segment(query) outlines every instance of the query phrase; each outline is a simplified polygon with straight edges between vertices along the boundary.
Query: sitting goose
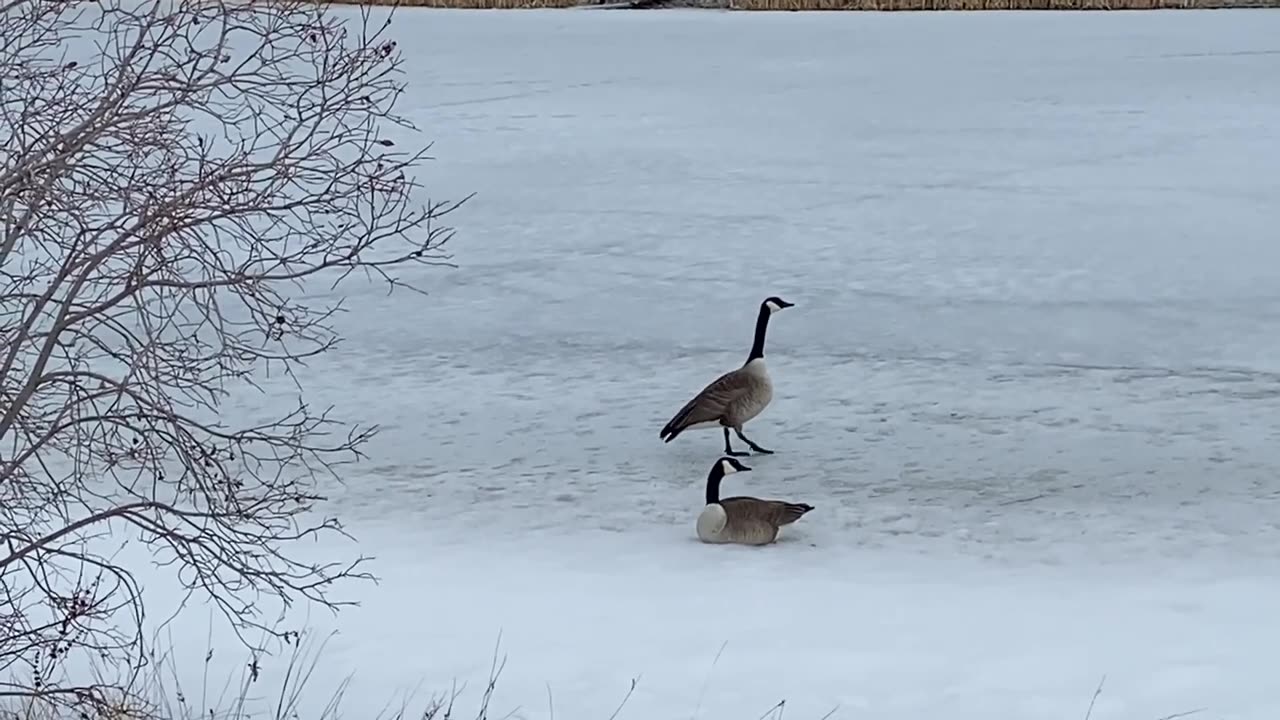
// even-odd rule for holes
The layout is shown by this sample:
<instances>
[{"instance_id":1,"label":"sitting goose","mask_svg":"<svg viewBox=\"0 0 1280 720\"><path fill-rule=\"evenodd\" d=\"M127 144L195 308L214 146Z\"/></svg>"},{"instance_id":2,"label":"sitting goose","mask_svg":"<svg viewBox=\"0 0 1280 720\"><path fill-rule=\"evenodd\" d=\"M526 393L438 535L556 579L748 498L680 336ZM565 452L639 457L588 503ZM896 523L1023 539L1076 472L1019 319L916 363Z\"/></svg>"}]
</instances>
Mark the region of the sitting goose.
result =
<instances>
[{"instance_id":1,"label":"sitting goose","mask_svg":"<svg viewBox=\"0 0 1280 720\"><path fill-rule=\"evenodd\" d=\"M738 457L750 455L732 450L729 434L730 429L756 453L770 454L774 452L757 445L743 434L743 425L761 413L771 401L773 392L772 383L764 359L764 348L769 318L772 313L795 305L773 296L762 301L756 323L754 341L747 360L742 367L723 374L704 388L672 417L660 432L660 438L669 443L686 430L698 427L723 427L726 455Z\"/></svg>"},{"instance_id":2,"label":"sitting goose","mask_svg":"<svg viewBox=\"0 0 1280 720\"><path fill-rule=\"evenodd\" d=\"M720 499L720 483L725 474L752 470L733 457L725 456L715 462L707 479L706 506L697 518L696 527L697 536L704 543L734 543L752 545L765 545L775 542L781 526L793 523L814 508L808 504L741 496Z\"/></svg>"}]
</instances>

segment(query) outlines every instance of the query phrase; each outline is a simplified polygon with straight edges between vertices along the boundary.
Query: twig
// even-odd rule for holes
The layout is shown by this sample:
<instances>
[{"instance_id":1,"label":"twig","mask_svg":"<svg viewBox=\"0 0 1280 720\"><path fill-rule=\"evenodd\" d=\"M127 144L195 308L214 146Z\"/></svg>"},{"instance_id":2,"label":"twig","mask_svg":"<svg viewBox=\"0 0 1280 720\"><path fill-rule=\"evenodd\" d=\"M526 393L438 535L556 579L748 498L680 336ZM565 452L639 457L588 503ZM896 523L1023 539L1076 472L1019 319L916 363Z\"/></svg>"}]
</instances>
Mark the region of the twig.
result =
<instances>
[{"instance_id":1,"label":"twig","mask_svg":"<svg viewBox=\"0 0 1280 720\"><path fill-rule=\"evenodd\" d=\"M1198 714L1206 711L1208 708L1199 708L1193 710L1175 713L1158 718L1158 720L1176 720Z\"/></svg>"},{"instance_id":2,"label":"twig","mask_svg":"<svg viewBox=\"0 0 1280 720\"><path fill-rule=\"evenodd\" d=\"M615 711L609 716L608 720L616 720L623 708L629 700L635 689L639 678L633 678L630 683L630 688Z\"/></svg>"},{"instance_id":3,"label":"twig","mask_svg":"<svg viewBox=\"0 0 1280 720\"><path fill-rule=\"evenodd\" d=\"M695 708L694 718L696 719L700 711L706 693L708 689L712 674L723 652L727 645L727 640L725 640L718 650L709 669L700 692L698 702Z\"/></svg>"},{"instance_id":4,"label":"twig","mask_svg":"<svg viewBox=\"0 0 1280 720\"><path fill-rule=\"evenodd\" d=\"M1015 499L999 503L999 506L1006 506L1032 502L1049 496L1049 493L1042 493L1037 495L1029 497Z\"/></svg>"},{"instance_id":5,"label":"twig","mask_svg":"<svg viewBox=\"0 0 1280 720\"><path fill-rule=\"evenodd\" d=\"M776 720L781 720L785 707L786 700L783 699L773 706L757 719L759 720L763 720L767 717L772 716L776 710L777 713Z\"/></svg>"},{"instance_id":6,"label":"twig","mask_svg":"<svg viewBox=\"0 0 1280 720\"><path fill-rule=\"evenodd\" d=\"M502 632L500 629L496 641L488 680L482 696L481 705L477 715L477 720L487 720L491 701L498 680L505 668L507 657L503 655L501 663L497 662L501 642Z\"/></svg>"},{"instance_id":7,"label":"twig","mask_svg":"<svg viewBox=\"0 0 1280 720\"><path fill-rule=\"evenodd\" d=\"M1091 700L1084 720L1090 720L1096 701L1102 692L1106 677L1105 673L1101 678Z\"/></svg>"}]
</instances>

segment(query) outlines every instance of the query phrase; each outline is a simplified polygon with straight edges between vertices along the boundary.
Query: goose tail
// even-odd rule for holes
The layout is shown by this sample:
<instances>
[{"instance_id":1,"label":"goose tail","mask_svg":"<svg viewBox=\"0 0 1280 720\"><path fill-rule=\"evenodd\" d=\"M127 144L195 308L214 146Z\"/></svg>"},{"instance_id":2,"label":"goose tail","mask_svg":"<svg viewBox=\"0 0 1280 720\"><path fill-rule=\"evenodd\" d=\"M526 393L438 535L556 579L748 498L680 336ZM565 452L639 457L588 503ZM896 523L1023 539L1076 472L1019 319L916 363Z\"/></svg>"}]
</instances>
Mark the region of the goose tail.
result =
<instances>
[{"instance_id":1,"label":"goose tail","mask_svg":"<svg viewBox=\"0 0 1280 720\"><path fill-rule=\"evenodd\" d=\"M670 443L674 439L685 429L677 426L674 420L665 425L658 436L666 443Z\"/></svg>"},{"instance_id":2,"label":"goose tail","mask_svg":"<svg viewBox=\"0 0 1280 720\"><path fill-rule=\"evenodd\" d=\"M691 403L683 408L672 417L660 431L659 436L664 442L669 443L682 433L686 428L685 422L692 410L693 404Z\"/></svg>"},{"instance_id":3,"label":"goose tail","mask_svg":"<svg viewBox=\"0 0 1280 720\"><path fill-rule=\"evenodd\" d=\"M782 524L790 524L795 522L807 513L813 510L815 506L805 503L798 503L786 502L784 505Z\"/></svg>"}]
</instances>

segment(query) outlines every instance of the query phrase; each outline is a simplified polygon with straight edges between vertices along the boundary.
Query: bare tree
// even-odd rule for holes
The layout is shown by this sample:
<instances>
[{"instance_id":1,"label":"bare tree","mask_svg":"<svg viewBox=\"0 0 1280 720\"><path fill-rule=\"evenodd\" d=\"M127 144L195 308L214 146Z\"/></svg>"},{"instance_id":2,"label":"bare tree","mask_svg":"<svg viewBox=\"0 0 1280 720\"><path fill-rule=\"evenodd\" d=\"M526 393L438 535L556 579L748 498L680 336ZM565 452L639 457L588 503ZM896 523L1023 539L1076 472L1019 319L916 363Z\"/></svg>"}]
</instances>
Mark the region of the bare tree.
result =
<instances>
[{"instance_id":1,"label":"bare tree","mask_svg":"<svg viewBox=\"0 0 1280 720\"><path fill-rule=\"evenodd\" d=\"M69 666L137 667L143 659L143 605L131 566L108 555L123 538L136 538L192 592L213 601L244 639L259 628L288 639L268 608L299 600L339 606L330 589L343 578L367 577L359 560L315 565L296 555L297 540L343 531L337 520L318 514L327 477L358 456L374 429L348 427L301 402L287 414L263 422L229 421L223 405L267 370L285 372L335 345L336 284L352 275L411 288L398 274L413 266L447 263L442 248L452 233L438 221L461 203L422 203L412 174L428 147L403 148L414 128L392 110L403 89L400 54L388 36L389 11L334 11L296 0L0 0L0 416L0 699L55 703L78 714L98 713L129 678L95 685Z\"/></svg>"}]
</instances>

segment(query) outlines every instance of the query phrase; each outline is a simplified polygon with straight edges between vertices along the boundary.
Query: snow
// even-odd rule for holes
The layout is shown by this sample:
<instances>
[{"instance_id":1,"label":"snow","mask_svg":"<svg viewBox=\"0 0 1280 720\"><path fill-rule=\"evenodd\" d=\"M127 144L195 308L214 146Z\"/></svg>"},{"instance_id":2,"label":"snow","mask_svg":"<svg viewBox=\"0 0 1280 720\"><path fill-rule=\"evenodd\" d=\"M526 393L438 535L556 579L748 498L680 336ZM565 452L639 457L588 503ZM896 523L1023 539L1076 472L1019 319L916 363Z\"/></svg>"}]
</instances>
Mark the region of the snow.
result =
<instances>
[{"instance_id":1,"label":"snow","mask_svg":"<svg viewBox=\"0 0 1280 720\"><path fill-rule=\"evenodd\" d=\"M455 675L470 682L460 706L472 707L487 676L498 631L507 663L492 704L498 717L519 706L521 718L548 718L546 685L550 685L556 717L608 717L637 678L622 717L758 718L782 699L792 718L849 717L904 718L1081 718L1103 674L1107 680L1094 712L1096 718L1155 718L1208 706L1215 718L1272 718L1276 703L1268 662L1278 637L1272 619L1280 594L1272 577L1185 571L1164 576L1141 570L1002 568L955 557L912 558L881 551L834 548L823 542L819 509L766 551L736 546L705 546L676 530L504 543L481 549L432 543L390 551L381 558L386 567L404 568L361 608L342 618L343 635L333 645L333 657L395 656L392 665L357 663L356 689L378 699L427 679L444 689Z\"/></svg>"},{"instance_id":2,"label":"snow","mask_svg":"<svg viewBox=\"0 0 1280 720\"><path fill-rule=\"evenodd\" d=\"M1280 596L1280 242L1280 12L749 14L709 12L474 12L401 10L394 28L412 71L404 109L437 145L423 178L433 199L479 193L456 217L455 270L424 271L429 297L358 288L344 322L348 342L304 377L311 401L384 429L335 502L384 581L339 618L319 688L354 670L347 710L381 705L395 689L446 690L456 677L475 700L499 632L508 661L493 708L548 720L548 685L558 718L609 717L636 676L640 679L620 718L759 718L784 698L786 718L923 719L1082 718L1101 676L1108 676L1092 717L1150 719L1199 708L1219 720L1270 719L1280 711L1269 662L1280 636L1273 613ZM774 317L766 350L776 396L746 434L779 454L748 459L755 471L726 480L726 489L816 505L775 547L702 546L692 538L706 474L721 449L718 432L691 432L664 446L656 432L701 385L745 360L760 300L775 294L797 305Z\"/></svg>"}]
</instances>

